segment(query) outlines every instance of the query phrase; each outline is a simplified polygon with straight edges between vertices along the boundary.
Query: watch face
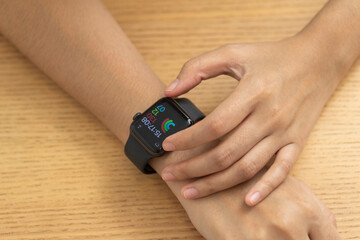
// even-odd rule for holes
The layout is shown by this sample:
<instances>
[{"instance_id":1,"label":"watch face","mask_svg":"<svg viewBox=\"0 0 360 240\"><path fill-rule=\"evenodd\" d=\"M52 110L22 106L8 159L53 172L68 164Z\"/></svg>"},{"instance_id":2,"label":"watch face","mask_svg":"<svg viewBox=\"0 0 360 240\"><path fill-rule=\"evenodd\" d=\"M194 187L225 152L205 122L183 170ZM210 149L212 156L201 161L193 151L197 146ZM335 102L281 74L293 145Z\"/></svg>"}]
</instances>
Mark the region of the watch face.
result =
<instances>
[{"instance_id":1,"label":"watch face","mask_svg":"<svg viewBox=\"0 0 360 240\"><path fill-rule=\"evenodd\" d=\"M172 99L166 98L161 99L144 112L137 120L132 123L132 132L139 141L151 152L155 154L158 153L158 154L162 152L162 143L165 138L172 134L173 134L190 126L192 123L191 119L182 111Z\"/></svg>"}]
</instances>

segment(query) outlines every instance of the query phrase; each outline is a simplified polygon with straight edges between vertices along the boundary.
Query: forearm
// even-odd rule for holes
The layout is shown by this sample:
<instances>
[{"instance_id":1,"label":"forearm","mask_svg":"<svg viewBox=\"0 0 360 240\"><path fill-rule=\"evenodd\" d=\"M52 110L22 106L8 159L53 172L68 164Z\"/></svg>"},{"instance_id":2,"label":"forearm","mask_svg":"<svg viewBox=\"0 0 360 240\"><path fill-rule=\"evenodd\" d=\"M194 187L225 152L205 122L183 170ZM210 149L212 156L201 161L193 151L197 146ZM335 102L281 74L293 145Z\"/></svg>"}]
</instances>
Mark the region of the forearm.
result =
<instances>
[{"instance_id":1,"label":"forearm","mask_svg":"<svg viewBox=\"0 0 360 240\"><path fill-rule=\"evenodd\" d=\"M136 112L143 111L157 100L164 96L164 90L165 86L152 71L118 25L110 15L101 2L96 0L88 1L56 1L0 1L0 31L12 42L31 60L53 80L94 114L125 144L129 134L129 127L133 116ZM182 161L185 153L172 153L150 161L150 165L158 172L171 162ZM169 183L168 185L178 197L181 188L186 182ZM186 154L195 153L200 150L194 150Z\"/></svg>"},{"instance_id":2,"label":"forearm","mask_svg":"<svg viewBox=\"0 0 360 240\"><path fill-rule=\"evenodd\" d=\"M158 99L163 96L164 85L151 70L138 52L100 1L95 0L63 1L18 1L0 1L0 31L22 52L43 71L67 92L79 101L94 114L124 143L129 135L129 127L133 114L146 108Z\"/></svg>"},{"instance_id":3,"label":"forearm","mask_svg":"<svg viewBox=\"0 0 360 240\"><path fill-rule=\"evenodd\" d=\"M326 62L330 65L322 64L337 72L340 76L345 75L360 54L360 1L356 0L330 0L305 28L294 37L303 42L302 47L303 47L302 52L310 52L304 48L309 48L310 51L317 54L310 57ZM335 86L339 83L338 82L334 82ZM341 80L341 77L337 79Z\"/></svg>"}]
</instances>

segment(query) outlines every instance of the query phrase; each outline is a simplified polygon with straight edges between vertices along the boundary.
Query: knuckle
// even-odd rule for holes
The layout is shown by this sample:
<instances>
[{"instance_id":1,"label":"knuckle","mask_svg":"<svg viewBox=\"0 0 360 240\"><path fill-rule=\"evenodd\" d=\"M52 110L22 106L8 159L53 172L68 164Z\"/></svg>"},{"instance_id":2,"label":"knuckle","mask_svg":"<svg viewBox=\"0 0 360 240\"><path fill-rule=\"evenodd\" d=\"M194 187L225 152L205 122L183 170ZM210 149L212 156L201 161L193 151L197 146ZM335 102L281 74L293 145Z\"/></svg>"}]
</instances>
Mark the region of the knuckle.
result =
<instances>
[{"instance_id":1,"label":"knuckle","mask_svg":"<svg viewBox=\"0 0 360 240\"><path fill-rule=\"evenodd\" d=\"M202 184L200 185L203 186L198 188L201 189L199 188L203 189L201 191L203 195L208 195L213 193L217 191L218 191L218 187L217 186L213 181L207 179L203 179L205 180L202 180Z\"/></svg>"},{"instance_id":2,"label":"knuckle","mask_svg":"<svg viewBox=\"0 0 360 240\"><path fill-rule=\"evenodd\" d=\"M315 208L313 203L309 201L304 201L302 204L302 208L307 215L312 213L313 211L314 213Z\"/></svg>"},{"instance_id":3,"label":"knuckle","mask_svg":"<svg viewBox=\"0 0 360 240\"><path fill-rule=\"evenodd\" d=\"M279 116L280 114L281 116L282 107L278 104L272 104L270 110L269 108L269 113L270 117L274 118L278 118Z\"/></svg>"},{"instance_id":4,"label":"knuckle","mask_svg":"<svg viewBox=\"0 0 360 240\"><path fill-rule=\"evenodd\" d=\"M221 54L225 55L227 59L226 63L227 71L231 72L230 68L231 69L234 69L240 66L238 62L239 56L239 55L241 52L240 50L239 52L240 46L239 44L226 44L220 47L221 53Z\"/></svg>"},{"instance_id":5,"label":"knuckle","mask_svg":"<svg viewBox=\"0 0 360 240\"><path fill-rule=\"evenodd\" d=\"M233 158L233 151L229 149L225 149L225 150L218 151L218 152L215 157L215 164L218 169L224 169L228 167L231 163Z\"/></svg>"},{"instance_id":6,"label":"knuckle","mask_svg":"<svg viewBox=\"0 0 360 240\"><path fill-rule=\"evenodd\" d=\"M296 232L296 226L298 225L298 221L297 220L292 214L288 213L283 213L280 217L276 219L276 222L274 222L274 227L278 233L282 234L280 235L290 240L293 239L297 239L295 235L294 237L294 232Z\"/></svg>"},{"instance_id":7,"label":"knuckle","mask_svg":"<svg viewBox=\"0 0 360 240\"><path fill-rule=\"evenodd\" d=\"M185 70L190 69L188 68L192 67L193 63L193 59L195 58L192 58L188 60L184 63L183 68Z\"/></svg>"},{"instance_id":8,"label":"knuckle","mask_svg":"<svg viewBox=\"0 0 360 240\"><path fill-rule=\"evenodd\" d=\"M272 192L275 188L276 187L274 182L269 179L264 179L261 183L262 186L266 193L268 193Z\"/></svg>"},{"instance_id":9,"label":"knuckle","mask_svg":"<svg viewBox=\"0 0 360 240\"><path fill-rule=\"evenodd\" d=\"M266 86L267 85L263 83L263 81L260 82L258 82L260 83L256 85L258 94L258 98L262 100L266 100L270 98L273 94L273 93L272 89Z\"/></svg>"},{"instance_id":10,"label":"knuckle","mask_svg":"<svg viewBox=\"0 0 360 240\"><path fill-rule=\"evenodd\" d=\"M273 94L273 90L265 83L267 82L266 77L259 76L252 78L252 86L250 90L255 99L259 101L267 101Z\"/></svg>"},{"instance_id":11,"label":"knuckle","mask_svg":"<svg viewBox=\"0 0 360 240\"><path fill-rule=\"evenodd\" d=\"M189 178L191 177L189 173L187 164L183 163L175 165L173 169L173 173L176 177L180 179Z\"/></svg>"},{"instance_id":12,"label":"knuckle","mask_svg":"<svg viewBox=\"0 0 360 240\"><path fill-rule=\"evenodd\" d=\"M304 213L308 220L314 223L319 222L320 218L320 211L319 207L316 206L315 202L309 199L303 200L300 204L301 209L303 213Z\"/></svg>"},{"instance_id":13,"label":"knuckle","mask_svg":"<svg viewBox=\"0 0 360 240\"><path fill-rule=\"evenodd\" d=\"M280 168L281 172L285 175L287 175L290 171L292 167L292 161L293 163L292 159L285 159L281 160L281 161L278 167Z\"/></svg>"},{"instance_id":14,"label":"knuckle","mask_svg":"<svg viewBox=\"0 0 360 240\"><path fill-rule=\"evenodd\" d=\"M240 177L245 180L247 180L253 177L257 172L257 165L252 161L242 161L240 165L239 164L239 169Z\"/></svg>"},{"instance_id":15,"label":"knuckle","mask_svg":"<svg viewBox=\"0 0 360 240\"><path fill-rule=\"evenodd\" d=\"M299 127L295 127L297 128L290 128L288 132L290 138L293 139L293 142L296 146L298 151L299 151L304 148L304 146L306 142L307 135L305 134L298 134L302 132L300 131L303 130Z\"/></svg>"},{"instance_id":16,"label":"knuckle","mask_svg":"<svg viewBox=\"0 0 360 240\"><path fill-rule=\"evenodd\" d=\"M227 43L229 44L225 44L220 47L221 49L230 54L232 54L237 53L238 47L240 45L233 43Z\"/></svg>"},{"instance_id":17,"label":"knuckle","mask_svg":"<svg viewBox=\"0 0 360 240\"><path fill-rule=\"evenodd\" d=\"M279 127L283 127L288 125L288 119L286 116L285 110L283 108L280 104L273 104L269 110L269 115L270 119L273 119L273 123L274 125Z\"/></svg>"},{"instance_id":18,"label":"knuckle","mask_svg":"<svg viewBox=\"0 0 360 240\"><path fill-rule=\"evenodd\" d=\"M218 137L222 135L224 127L224 122L221 118L217 118L213 120L209 123L209 128L208 128L211 133L216 137Z\"/></svg>"},{"instance_id":19,"label":"knuckle","mask_svg":"<svg viewBox=\"0 0 360 240\"><path fill-rule=\"evenodd\" d=\"M198 68L200 65L200 58L198 57L194 57L196 58L192 58L185 62L182 69L182 72L191 72Z\"/></svg>"},{"instance_id":20,"label":"knuckle","mask_svg":"<svg viewBox=\"0 0 360 240\"><path fill-rule=\"evenodd\" d=\"M189 71L190 67L192 66L192 62L191 61L193 60L189 59L191 60L188 60L184 63L180 72L180 74L184 74L184 73Z\"/></svg>"},{"instance_id":21,"label":"knuckle","mask_svg":"<svg viewBox=\"0 0 360 240\"><path fill-rule=\"evenodd\" d=\"M267 74L262 73L262 74L257 75L252 78L252 86L251 90L252 90L254 96L260 101L269 101L269 99L272 99L279 94L279 90L280 86L279 85L279 81L275 79L277 79L277 77L272 74L266 73Z\"/></svg>"}]
</instances>

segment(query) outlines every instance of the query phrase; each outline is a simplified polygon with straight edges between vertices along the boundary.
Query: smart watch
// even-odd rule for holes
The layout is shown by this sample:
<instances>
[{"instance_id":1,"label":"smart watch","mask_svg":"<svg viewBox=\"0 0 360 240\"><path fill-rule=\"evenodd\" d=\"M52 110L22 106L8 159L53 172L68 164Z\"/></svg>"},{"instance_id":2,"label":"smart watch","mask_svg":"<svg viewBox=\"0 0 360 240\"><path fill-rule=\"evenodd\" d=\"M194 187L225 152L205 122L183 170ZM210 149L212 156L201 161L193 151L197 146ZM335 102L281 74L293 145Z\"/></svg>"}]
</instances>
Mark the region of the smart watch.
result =
<instances>
[{"instance_id":1,"label":"smart watch","mask_svg":"<svg viewBox=\"0 0 360 240\"><path fill-rule=\"evenodd\" d=\"M134 164L139 170L146 174L155 173L155 171L148 163L151 158L162 156L165 152L162 147L162 143L165 138L177 132L187 128L205 117L204 115L189 99L183 98L174 99L166 97L160 99L145 111L142 113L136 113L133 117L133 121L130 126L130 135L125 145L125 154Z\"/></svg>"}]
</instances>

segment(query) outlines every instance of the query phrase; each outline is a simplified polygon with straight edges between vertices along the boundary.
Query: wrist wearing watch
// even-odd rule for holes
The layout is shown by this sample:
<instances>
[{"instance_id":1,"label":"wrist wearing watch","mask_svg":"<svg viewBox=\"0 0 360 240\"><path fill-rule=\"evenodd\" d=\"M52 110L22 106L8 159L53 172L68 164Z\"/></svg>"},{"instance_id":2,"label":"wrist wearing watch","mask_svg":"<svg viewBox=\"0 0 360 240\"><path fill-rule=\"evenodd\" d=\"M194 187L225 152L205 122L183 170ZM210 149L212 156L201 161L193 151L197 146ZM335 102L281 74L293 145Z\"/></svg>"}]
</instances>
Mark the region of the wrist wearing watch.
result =
<instances>
[{"instance_id":1,"label":"wrist wearing watch","mask_svg":"<svg viewBox=\"0 0 360 240\"><path fill-rule=\"evenodd\" d=\"M133 118L133 122L130 126L130 135L125 145L125 154L141 172L148 174L155 173L155 171L148 163L150 159L161 156L165 153L162 147L162 143L166 137L189 127L205 117L204 115L189 99L183 98L174 99L166 97L160 99L145 111L142 113L136 113Z\"/></svg>"}]
</instances>

